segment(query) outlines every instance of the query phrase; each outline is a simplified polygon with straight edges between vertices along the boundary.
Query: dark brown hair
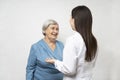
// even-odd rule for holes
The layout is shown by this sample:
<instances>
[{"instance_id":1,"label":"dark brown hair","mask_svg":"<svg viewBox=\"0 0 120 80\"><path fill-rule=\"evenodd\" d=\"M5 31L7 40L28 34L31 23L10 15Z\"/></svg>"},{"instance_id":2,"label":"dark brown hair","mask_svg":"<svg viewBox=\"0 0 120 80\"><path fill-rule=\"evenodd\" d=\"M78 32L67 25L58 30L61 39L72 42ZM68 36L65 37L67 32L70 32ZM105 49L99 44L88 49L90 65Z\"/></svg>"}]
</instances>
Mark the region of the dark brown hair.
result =
<instances>
[{"instance_id":1,"label":"dark brown hair","mask_svg":"<svg viewBox=\"0 0 120 80\"><path fill-rule=\"evenodd\" d=\"M72 12L72 18L74 19L75 23L75 27L77 32L79 32L82 36L86 46L86 51L85 60L89 62L93 60L95 58L97 49L97 41L93 34L92 33L92 16L91 12L88 7L87 7L83 5L82 6L78 6L73 9Z\"/></svg>"}]
</instances>

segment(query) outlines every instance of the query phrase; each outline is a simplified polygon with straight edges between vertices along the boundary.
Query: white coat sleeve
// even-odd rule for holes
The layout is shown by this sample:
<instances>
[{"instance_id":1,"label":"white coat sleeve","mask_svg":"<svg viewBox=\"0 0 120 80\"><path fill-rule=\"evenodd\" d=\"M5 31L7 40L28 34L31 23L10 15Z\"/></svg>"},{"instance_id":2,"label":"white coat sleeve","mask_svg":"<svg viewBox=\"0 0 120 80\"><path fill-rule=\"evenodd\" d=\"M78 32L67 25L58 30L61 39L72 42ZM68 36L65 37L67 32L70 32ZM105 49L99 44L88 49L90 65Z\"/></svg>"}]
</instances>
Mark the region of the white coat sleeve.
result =
<instances>
[{"instance_id":1,"label":"white coat sleeve","mask_svg":"<svg viewBox=\"0 0 120 80\"><path fill-rule=\"evenodd\" d=\"M60 71L66 75L74 75L76 72L76 66L77 60L75 46L76 45L74 40L70 38L71 39L67 39L63 52L63 62L62 62L58 60L54 61L56 62L54 63L56 68Z\"/></svg>"}]
</instances>

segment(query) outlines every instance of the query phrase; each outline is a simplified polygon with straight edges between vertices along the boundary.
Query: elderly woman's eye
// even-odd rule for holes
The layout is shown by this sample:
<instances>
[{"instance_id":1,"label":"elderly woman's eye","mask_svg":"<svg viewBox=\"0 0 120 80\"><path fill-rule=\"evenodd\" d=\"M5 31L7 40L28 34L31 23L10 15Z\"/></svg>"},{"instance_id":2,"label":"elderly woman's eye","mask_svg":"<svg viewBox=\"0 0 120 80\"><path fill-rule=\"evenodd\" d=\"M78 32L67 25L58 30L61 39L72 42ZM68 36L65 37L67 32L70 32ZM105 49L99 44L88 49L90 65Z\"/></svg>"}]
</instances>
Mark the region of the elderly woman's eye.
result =
<instances>
[{"instance_id":1,"label":"elderly woman's eye","mask_svg":"<svg viewBox=\"0 0 120 80\"><path fill-rule=\"evenodd\" d=\"M56 30L59 30L59 28L56 28Z\"/></svg>"},{"instance_id":2,"label":"elderly woman's eye","mask_svg":"<svg viewBox=\"0 0 120 80\"><path fill-rule=\"evenodd\" d=\"M50 28L53 30L54 30L54 27Z\"/></svg>"}]
</instances>

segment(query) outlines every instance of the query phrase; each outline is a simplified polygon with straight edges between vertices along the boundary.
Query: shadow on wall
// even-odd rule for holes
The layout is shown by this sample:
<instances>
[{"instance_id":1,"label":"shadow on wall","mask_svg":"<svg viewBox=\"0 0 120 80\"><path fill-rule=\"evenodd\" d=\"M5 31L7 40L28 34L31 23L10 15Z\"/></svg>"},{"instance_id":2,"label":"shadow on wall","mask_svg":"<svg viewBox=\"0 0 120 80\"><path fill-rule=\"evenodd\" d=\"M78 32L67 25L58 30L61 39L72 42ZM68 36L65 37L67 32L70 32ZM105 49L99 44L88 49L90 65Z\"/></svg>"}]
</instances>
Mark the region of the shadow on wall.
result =
<instances>
[{"instance_id":1,"label":"shadow on wall","mask_svg":"<svg viewBox=\"0 0 120 80\"><path fill-rule=\"evenodd\" d=\"M115 58L113 54L115 54L111 51L109 50L111 49L106 50L108 49L99 48L97 62L96 60L96 65L94 71L95 69L93 76L93 80L113 80L112 77L113 71L112 71L114 67Z\"/></svg>"}]
</instances>

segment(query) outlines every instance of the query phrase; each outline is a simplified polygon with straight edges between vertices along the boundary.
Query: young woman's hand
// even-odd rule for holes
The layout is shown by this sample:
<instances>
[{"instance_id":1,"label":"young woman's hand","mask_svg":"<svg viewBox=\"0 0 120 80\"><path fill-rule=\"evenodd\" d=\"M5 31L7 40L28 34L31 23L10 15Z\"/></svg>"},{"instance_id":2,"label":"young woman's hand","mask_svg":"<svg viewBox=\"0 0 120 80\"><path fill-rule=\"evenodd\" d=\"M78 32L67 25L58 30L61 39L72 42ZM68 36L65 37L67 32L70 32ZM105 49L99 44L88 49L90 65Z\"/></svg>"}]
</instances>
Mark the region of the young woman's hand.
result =
<instances>
[{"instance_id":1,"label":"young woman's hand","mask_svg":"<svg viewBox=\"0 0 120 80\"><path fill-rule=\"evenodd\" d=\"M48 63L54 64L55 60L56 59L51 58L47 58L45 61Z\"/></svg>"}]
</instances>

